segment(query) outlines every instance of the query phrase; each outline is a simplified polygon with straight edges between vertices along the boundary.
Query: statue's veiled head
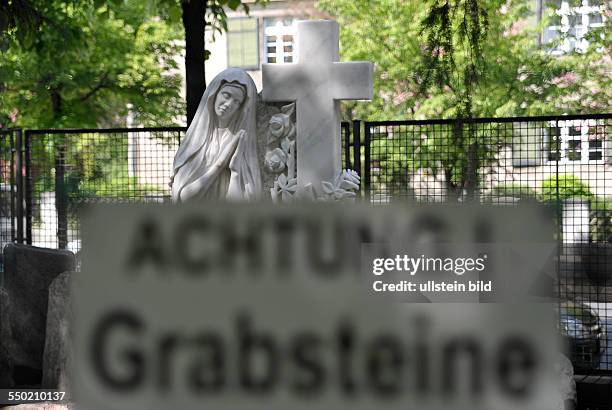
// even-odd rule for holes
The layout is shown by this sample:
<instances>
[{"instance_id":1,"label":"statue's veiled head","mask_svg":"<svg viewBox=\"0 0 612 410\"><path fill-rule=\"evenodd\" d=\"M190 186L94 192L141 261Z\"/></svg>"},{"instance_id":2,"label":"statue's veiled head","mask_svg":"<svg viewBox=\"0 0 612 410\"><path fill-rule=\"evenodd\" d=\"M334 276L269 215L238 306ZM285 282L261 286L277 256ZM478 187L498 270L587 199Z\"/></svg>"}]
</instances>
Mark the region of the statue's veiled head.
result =
<instances>
[{"instance_id":1,"label":"statue's veiled head","mask_svg":"<svg viewBox=\"0 0 612 410\"><path fill-rule=\"evenodd\" d=\"M236 113L242 106L246 98L246 90L244 86L236 82L229 83L226 83L220 88L215 97L214 104L214 111L221 127L227 127L227 125L233 118Z\"/></svg>"}]
</instances>

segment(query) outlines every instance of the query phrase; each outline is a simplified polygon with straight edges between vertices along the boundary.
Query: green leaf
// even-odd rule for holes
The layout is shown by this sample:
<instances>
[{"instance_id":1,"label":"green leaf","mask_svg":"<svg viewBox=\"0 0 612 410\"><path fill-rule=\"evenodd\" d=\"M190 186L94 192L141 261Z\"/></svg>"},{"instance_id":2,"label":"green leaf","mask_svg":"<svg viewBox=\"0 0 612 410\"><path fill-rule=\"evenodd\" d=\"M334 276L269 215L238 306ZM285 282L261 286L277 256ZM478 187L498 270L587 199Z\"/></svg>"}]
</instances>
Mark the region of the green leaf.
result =
<instances>
[{"instance_id":1,"label":"green leaf","mask_svg":"<svg viewBox=\"0 0 612 410\"><path fill-rule=\"evenodd\" d=\"M171 21L173 22L177 22L181 21L182 13L182 9L179 7L176 7L172 6L168 8L168 15Z\"/></svg>"},{"instance_id":2,"label":"green leaf","mask_svg":"<svg viewBox=\"0 0 612 410\"><path fill-rule=\"evenodd\" d=\"M241 4L241 0L227 0L227 6L232 10L236 10Z\"/></svg>"},{"instance_id":3,"label":"green leaf","mask_svg":"<svg viewBox=\"0 0 612 410\"><path fill-rule=\"evenodd\" d=\"M22 38L22 43L24 47L24 48L29 49L32 47L35 42L36 38L36 34L35 32L31 30L26 30Z\"/></svg>"},{"instance_id":4,"label":"green leaf","mask_svg":"<svg viewBox=\"0 0 612 410\"><path fill-rule=\"evenodd\" d=\"M110 17L110 10L108 6L109 5L105 6L100 14L100 17L105 20L108 20Z\"/></svg>"}]
</instances>

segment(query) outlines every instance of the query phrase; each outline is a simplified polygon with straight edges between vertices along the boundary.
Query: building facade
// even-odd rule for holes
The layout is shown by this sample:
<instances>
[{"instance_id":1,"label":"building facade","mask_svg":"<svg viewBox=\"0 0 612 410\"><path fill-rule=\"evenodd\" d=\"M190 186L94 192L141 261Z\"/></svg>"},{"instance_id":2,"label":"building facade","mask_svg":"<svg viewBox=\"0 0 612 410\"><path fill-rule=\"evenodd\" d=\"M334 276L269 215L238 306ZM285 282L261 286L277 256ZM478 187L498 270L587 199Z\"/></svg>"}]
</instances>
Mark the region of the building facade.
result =
<instances>
[{"instance_id":1,"label":"building facade","mask_svg":"<svg viewBox=\"0 0 612 410\"><path fill-rule=\"evenodd\" d=\"M297 20L330 18L330 16L316 9L314 0L272 0L264 7L257 5L251 6L249 15L241 11L228 11L228 32L221 34L207 29L206 36L206 48L212 53L206 63L206 82L210 82L218 73L229 67L237 67L245 69L252 77L259 91L261 91L261 66L265 63L281 64L292 63L296 54L295 29Z\"/></svg>"}]
</instances>

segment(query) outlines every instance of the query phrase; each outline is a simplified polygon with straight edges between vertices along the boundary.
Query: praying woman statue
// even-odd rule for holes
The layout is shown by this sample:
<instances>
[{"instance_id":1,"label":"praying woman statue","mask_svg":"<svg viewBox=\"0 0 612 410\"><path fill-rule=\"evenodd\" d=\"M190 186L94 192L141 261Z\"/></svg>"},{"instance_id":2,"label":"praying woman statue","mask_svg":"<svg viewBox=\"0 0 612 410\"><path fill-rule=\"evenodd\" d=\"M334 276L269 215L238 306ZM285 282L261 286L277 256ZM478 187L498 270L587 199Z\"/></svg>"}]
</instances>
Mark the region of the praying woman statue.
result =
<instances>
[{"instance_id":1,"label":"praying woman statue","mask_svg":"<svg viewBox=\"0 0 612 410\"><path fill-rule=\"evenodd\" d=\"M175 156L171 180L172 196L174 202L184 202L192 199L251 200L259 198L262 191L262 184L257 153L256 132L256 87L250 76L242 69L230 68L223 71L212 80L203 95L193 120Z\"/></svg>"}]
</instances>

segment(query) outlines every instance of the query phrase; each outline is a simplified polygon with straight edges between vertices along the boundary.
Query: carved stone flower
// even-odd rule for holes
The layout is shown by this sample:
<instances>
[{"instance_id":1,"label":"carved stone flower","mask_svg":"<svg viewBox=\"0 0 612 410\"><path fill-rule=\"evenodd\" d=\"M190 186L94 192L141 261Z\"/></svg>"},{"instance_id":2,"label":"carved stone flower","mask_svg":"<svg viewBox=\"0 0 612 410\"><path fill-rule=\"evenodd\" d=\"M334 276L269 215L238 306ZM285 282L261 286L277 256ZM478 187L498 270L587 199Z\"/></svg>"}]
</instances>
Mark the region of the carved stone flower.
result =
<instances>
[{"instance_id":1,"label":"carved stone flower","mask_svg":"<svg viewBox=\"0 0 612 410\"><path fill-rule=\"evenodd\" d=\"M331 183L327 181L322 181L322 188L325 196L321 197L320 200L327 201L331 200L334 201L338 201L350 199L354 199L357 195L355 193L344 189Z\"/></svg>"},{"instance_id":2,"label":"carved stone flower","mask_svg":"<svg viewBox=\"0 0 612 410\"><path fill-rule=\"evenodd\" d=\"M297 178L287 178L284 174L280 174L276 180L273 187L271 191L273 202L278 202L279 197L283 202L287 202L291 201L295 194L297 190Z\"/></svg>"},{"instance_id":3,"label":"carved stone flower","mask_svg":"<svg viewBox=\"0 0 612 410\"><path fill-rule=\"evenodd\" d=\"M289 115L283 113L279 113L272 116L269 122L268 127L268 143L274 142L281 138L295 138L295 127L291 120Z\"/></svg>"},{"instance_id":4,"label":"carved stone flower","mask_svg":"<svg viewBox=\"0 0 612 410\"><path fill-rule=\"evenodd\" d=\"M360 177L356 171L347 169L342 172L341 177L341 183L338 185L342 188L348 190L353 190L358 191L360 183Z\"/></svg>"},{"instance_id":5,"label":"carved stone flower","mask_svg":"<svg viewBox=\"0 0 612 410\"><path fill-rule=\"evenodd\" d=\"M283 150L279 148L267 152L265 156L265 165L267 169L271 172L276 173L283 171L285 168L285 164L287 160L287 156Z\"/></svg>"},{"instance_id":6,"label":"carved stone flower","mask_svg":"<svg viewBox=\"0 0 612 410\"><path fill-rule=\"evenodd\" d=\"M356 172L352 170L345 170L340 172L333 182L325 181L321 181L322 191L322 195L318 197L318 200L327 202L342 201L354 201L359 190L360 178Z\"/></svg>"}]
</instances>

